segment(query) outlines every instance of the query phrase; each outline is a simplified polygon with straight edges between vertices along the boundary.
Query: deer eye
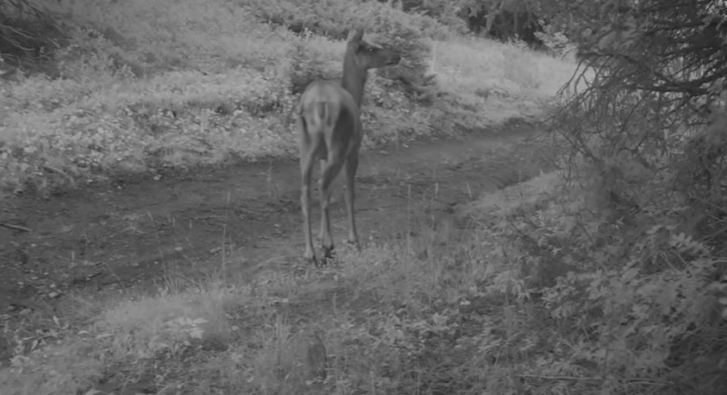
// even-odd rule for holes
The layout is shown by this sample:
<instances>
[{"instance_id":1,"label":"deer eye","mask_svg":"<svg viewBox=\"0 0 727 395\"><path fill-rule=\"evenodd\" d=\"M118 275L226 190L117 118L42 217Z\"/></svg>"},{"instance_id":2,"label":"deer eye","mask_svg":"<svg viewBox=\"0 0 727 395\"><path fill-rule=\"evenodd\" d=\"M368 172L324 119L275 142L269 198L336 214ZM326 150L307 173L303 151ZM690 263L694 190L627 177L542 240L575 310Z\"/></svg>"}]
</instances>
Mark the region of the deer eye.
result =
<instances>
[{"instance_id":1,"label":"deer eye","mask_svg":"<svg viewBox=\"0 0 727 395\"><path fill-rule=\"evenodd\" d=\"M371 52L375 52L376 49L372 47L370 47L366 49L368 50L366 51Z\"/></svg>"}]
</instances>

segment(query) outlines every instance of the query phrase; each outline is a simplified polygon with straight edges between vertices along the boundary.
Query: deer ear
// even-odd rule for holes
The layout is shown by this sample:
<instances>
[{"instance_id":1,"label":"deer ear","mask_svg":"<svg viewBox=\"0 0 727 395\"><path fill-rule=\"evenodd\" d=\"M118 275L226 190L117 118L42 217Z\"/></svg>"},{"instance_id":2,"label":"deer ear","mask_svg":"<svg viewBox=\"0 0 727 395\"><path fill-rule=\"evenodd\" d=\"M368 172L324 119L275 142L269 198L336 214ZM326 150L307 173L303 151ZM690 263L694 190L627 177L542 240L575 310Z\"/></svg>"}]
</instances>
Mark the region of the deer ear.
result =
<instances>
[{"instance_id":1,"label":"deer ear","mask_svg":"<svg viewBox=\"0 0 727 395\"><path fill-rule=\"evenodd\" d=\"M362 28L355 28L357 29L353 30L349 33L349 40L347 41L354 43L360 43L363 37L364 31Z\"/></svg>"}]
</instances>

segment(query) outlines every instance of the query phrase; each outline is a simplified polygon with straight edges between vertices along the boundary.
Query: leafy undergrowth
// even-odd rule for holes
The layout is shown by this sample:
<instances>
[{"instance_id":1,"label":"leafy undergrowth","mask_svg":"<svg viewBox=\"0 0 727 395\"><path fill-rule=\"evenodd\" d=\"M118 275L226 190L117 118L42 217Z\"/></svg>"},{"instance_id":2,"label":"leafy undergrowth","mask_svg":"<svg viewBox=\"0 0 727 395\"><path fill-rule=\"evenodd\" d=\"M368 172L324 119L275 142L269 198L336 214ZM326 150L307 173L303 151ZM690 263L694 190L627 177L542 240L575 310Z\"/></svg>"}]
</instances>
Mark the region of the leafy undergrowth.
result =
<instances>
[{"instance_id":1,"label":"leafy undergrowth","mask_svg":"<svg viewBox=\"0 0 727 395\"><path fill-rule=\"evenodd\" d=\"M153 171L161 166L187 166L295 155L296 141L291 114L300 86L316 76L335 77L339 72L345 42L321 36L297 35L284 27L259 22L250 5L232 6L223 1L170 1L152 2L76 1L47 5L66 22L67 45L57 51L54 80L38 75L0 84L0 185L4 190L49 192L122 174ZM511 118L536 114L574 70L575 63L510 45L450 36L433 42L399 21L424 16L409 16L384 4L369 3L369 38L385 40L395 35L411 36L417 46L399 42L389 43L405 52L399 75L408 76L402 80L371 72L363 114L368 146L479 127ZM435 86L411 85L425 69L434 76Z\"/></svg>"},{"instance_id":2,"label":"leafy undergrowth","mask_svg":"<svg viewBox=\"0 0 727 395\"><path fill-rule=\"evenodd\" d=\"M19 346L11 368L0 372L1 393L10 395L44 393L105 393L130 389L139 392L164 393L262 393L266 394L335 393L499 393L513 385L512 368L529 359L528 355L543 348L522 334L547 323L523 314L536 312L511 296L512 279L501 274L506 260L492 238L466 235L451 221L439 222L436 229L424 222L413 226L421 236L396 244L371 244L360 253L342 249L338 263L324 270L268 268L246 284L224 284L216 280L177 288L180 281L168 279L169 286L155 295L130 299L114 295L105 299L80 296L67 300L65 317L54 318L43 335L15 336L27 349ZM534 350L522 349L529 344Z\"/></svg>"},{"instance_id":3,"label":"leafy undergrowth","mask_svg":"<svg viewBox=\"0 0 727 395\"><path fill-rule=\"evenodd\" d=\"M641 230L583 216L588 188L562 193L567 183L561 173L550 173L502 190L475 204L476 218L467 211L435 221L415 219L403 240L367 245L360 253L344 248L335 264L325 269L268 265L244 282L167 278L166 285L153 295L129 297L116 295L68 298L59 317L29 316L39 329L30 334L15 333L18 346L10 368L0 372L0 390L3 394L70 393L238 393L283 394L327 393L440 394L545 394L724 393L724 339L720 302L724 296L724 285L705 275L721 263L704 246L656 225ZM632 238L634 251L624 259L622 237Z\"/></svg>"}]
</instances>

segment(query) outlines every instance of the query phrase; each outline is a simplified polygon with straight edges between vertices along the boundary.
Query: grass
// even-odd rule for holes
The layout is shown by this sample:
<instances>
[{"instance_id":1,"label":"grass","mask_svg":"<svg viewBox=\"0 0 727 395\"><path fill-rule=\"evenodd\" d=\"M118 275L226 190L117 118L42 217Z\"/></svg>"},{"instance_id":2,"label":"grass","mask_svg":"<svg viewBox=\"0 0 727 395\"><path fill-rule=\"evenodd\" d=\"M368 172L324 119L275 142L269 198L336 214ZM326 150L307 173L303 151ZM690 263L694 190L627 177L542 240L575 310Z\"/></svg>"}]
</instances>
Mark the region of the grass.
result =
<instances>
[{"instance_id":1,"label":"grass","mask_svg":"<svg viewBox=\"0 0 727 395\"><path fill-rule=\"evenodd\" d=\"M159 166L189 166L295 155L296 145L291 114L297 98L288 92L295 46L300 46L330 76L339 72L344 43L317 36L299 37L285 30L256 22L243 8L228 8L225 3L188 0L177 2L78 2L53 4L54 10L65 14L68 20L94 27L74 30L69 47L61 55L58 73L66 79L48 80L39 76L2 86L0 136L3 164L0 186L7 191L37 190L43 193L125 173L147 172ZM374 75L367 87L364 123L369 135L366 147L452 131L452 119L471 129L517 117L538 115L542 105L573 72L574 63L511 45L453 36L449 41L434 41L430 72L436 75L439 91L448 94L429 104L411 100L389 81Z\"/></svg>"},{"instance_id":2,"label":"grass","mask_svg":"<svg viewBox=\"0 0 727 395\"><path fill-rule=\"evenodd\" d=\"M207 268L208 278L186 278L166 273L156 291L125 290L121 293L111 289L92 294L77 293L64 299L52 318L41 312L26 318L30 328L49 328L42 337L16 327L8 328L20 345L41 342L32 350L17 350L10 369L0 370L0 393L9 394L119 392L123 390L154 393L259 393L263 394L338 393L454 393L518 391L513 375L539 371L528 363L537 355L549 355L548 347L536 344L545 324L535 304L525 303L518 274L516 249L488 226L461 228L453 216L433 222L426 213L430 201L413 201L406 205L411 212L403 241L384 234L381 242L371 242L359 253L343 248L338 263L324 269L295 268L266 264L253 276L248 272L222 277L234 259L244 259L234 254ZM515 185L490 196L495 204L508 202L512 212L520 201L533 206L532 199L520 198L522 185ZM531 182L547 197L553 176L545 174ZM328 361L321 363L315 352L322 344Z\"/></svg>"},{"instance_id":3,"label":"grass","mask_svg":"<svg viewBox=\"0 0 727 395\"><path fill-rule=\"evenodd\" d=\"M325 270L292 272L271 267L248 281L190 280L169 277L156 293L141 294L74 295L63 300L59 316L27 316L28 327L48 328L43 336L9 328L17 344L34 344L33 348L15 350L11 368L0 370L0 394L94 393L96 387L110 392L125 390L124 383L134 383L136 392L209 394L216 393L516 393L523 385L516 375L542 371L548 356L546 321L535 304L526 303L512 249L497 231L485 227L464 231L451 222L435 227L414 215L405 241L370 245L359 254L343 251L339 264ZM31 78L1 87L0 153L3 167L0 184L4 189L45 191L129 172L146 172L157 166L184 166L295 155L295 140L289 115L296 98L286 92L292 64L287 60L295 45L302 45L330 73L338 71L345 43L320 37L301 38L286 31L255 22L243 10L227 8L222 1L82 1L59 4L70 19L91 22L100 34L77 31L65 64L58 70L66 79ZM512 45L455 36L446 41L434 41L429 71L436 76L438 97L431 105L410 98L382 77L371 75L363 121L369 133L366 147L439 133L450 133L455 122L472 129L498 124L510 118L537 116L573 71L574 63ZM541 199L528 190L517 192L485 198L517 208L521 194L531 208ZM552 176L546 175L532 187L547 197ZM329 360L322 365L317 350L323 345Z\"/></svg>"},{"instance_id":4,"label":"grass","mask_svg":"<svg viewBox=\"0 0 727 395\"><path fill-rule=\"evenodd\" d=\"M528 50L513 44L506 44L487 40L460 38L445 42L435 42L432 63L432 69L442 89L455 95L461 100L470 105L478 108L481 119L492 124L499 124L513 117L534 116L541 114L544 104L553 100L554 94L573 75L575 60L569 57L561 58Z\"/></svg>"},{"instance_id":5,"label":"grass","mask_svg":"<svg viewBox=\"0 0 727 395\"><path fill-rule=\"evenodd\" d=\"M3 335L15 346L11 367L0 370L0 394L105 393L405 394L540 393L725 393L724 348L725 287L717 279L724 261L705 244L680 231L682 204L667 193L660 205L647 202L643 208L620 205L603 172L572 159L574 172L547 173L521 183L521 168L500 180L506 186L438 218L432 214L432 201L407 201L406 222L383 224L403 232L376 235L360 253L342 249L336 264L324 269L277 265L280 259L268 259L245 273L222 276L241 256L225 256L204 280L166 273L155 291L128 290L89 294L78 292L61 300L54 314L37 309L6 325ZM122 172L145 172L160 166L174 167L294 155L296 146L289 115L296 98L289 89L298 66L315 63L322 73L336 73L344 43L319 37L301 37L255 21L241 9L229 10L223 3L192 0L124 3L77 1L68 17L94 24L94 31L77 30L57 73L67 78L50 81L35 77L1 87L3 186L22 190L30 185L40 190L51 189L57 175L66 185ZM554 102L553 94L573 73L573 60L556 58L517 46L449 35L447 40L433 40L429 69L438 84L418 96L376 74L371 76L364 113L368 149L385 143L496 124L510 118L536 116ZM657 193L664 191L640 178L636 184ZM512 149L501 156L532 155ZM478 162L467 157L455 166ZM493 152L506 148L492 144Z\"/></svg>"},{"instance_id":6,"label":"grass","mask_svg":"<svg viewBox=\"0 0 727 395\"><path fill-rule=\"evenodd\" d=\"M116 296L100 300L81 295L68 299L65 308L69 316L58 319L57 340L13 360L13 367L0 372L0 387L4 394L66 393L89 390L98 379L146 384L156 393L214 393L213 387L228 393L349 393L357 391L384 393L431 393L441 386L454 394L472 384L491 391L502 387L506 368L487 362L501 349L498 345L508 334L491 332L496 322L507 321L490 303L503 303L499 292L486 289L506 287L495 273L501 272L505 259L483 232L470 236L454 231L436 231L416 222L412 226L423 235L400 246L390 244L372 245L359 254L344 251L339 265L320 271L308 271L298 274L269 269L247 285L202 281L184 289L167 288L151 296ZM325 381L310 371L313 345L324 344L328 358ZM429 249L431 259L417 259L414 252L422 248ZM456 318L464 312L477 322L463 323ZM67 320L86 324L69 326ZM145 377L153 369L156 378ZM516 323L511 323L511 330L518 331ZM436 383L447 378L457 381Z\"/></svg>"}]
</instances>

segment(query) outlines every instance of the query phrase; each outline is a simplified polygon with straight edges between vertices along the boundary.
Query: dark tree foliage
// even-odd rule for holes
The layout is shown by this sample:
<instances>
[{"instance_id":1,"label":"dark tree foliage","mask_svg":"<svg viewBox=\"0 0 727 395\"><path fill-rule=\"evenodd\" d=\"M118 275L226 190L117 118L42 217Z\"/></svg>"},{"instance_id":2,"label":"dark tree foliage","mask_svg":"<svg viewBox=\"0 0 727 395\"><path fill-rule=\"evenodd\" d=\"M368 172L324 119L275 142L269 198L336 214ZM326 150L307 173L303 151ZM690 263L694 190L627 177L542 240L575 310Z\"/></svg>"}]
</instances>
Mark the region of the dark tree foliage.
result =
<instances>
[{"instance_id":1,"label":"dark tree foliage","mask_svg":"<svg viewBox=\"0 0 727 395\"><path fill-rule=\"evenodd\" d=\"M0 55L5 63L31 72L35 71L52 72L52 64L53 52L61 46L63 39L63 34L55 22L38 8L26 0L0 0Z\"/></svg>"},{"instance_id":2,"label":"dark tree foliage","mask_svg":"<svg viewBox=\"0 0 727 395\"><path fill-rule=\"evenodd\" d=\"M543 45L542 40L535 34L544 32L544 25L537 14L529 11L494 10L483 7L466 7L461 10L461 15L466 19L468 27L474 34L484 34L490 37L503 41L518 38L529 44L538 47Z\"/></svg>"},{"instance_id":3,"label":"dark tree foliage","mask_svg":"<svg viewBox=\"0 0 727 395\"><path fill-rule=\"evenodd\" d=\"M406 12L421 13L436 19L442 23L460 30L479 34L503 41L515 39L520 39L529 44L539 47L543 45L542 40L535 34L544 32L544 23L540 10L541 1L537 0L398 0L392 2ZM376 0L385 3L393 0Z\"/></svg>"},{"instance_id":4,"label":"dark tree foliage","mask_svg":"<svg viewBox=\"0 0 727 395\"><path fill-rule=\"evenodd\" d=\"M706 218L720 222L727 211L723 188L726 173L727 124L725 120L725 80L727 76L727 4L720 0L625 0L593 2L569 1L559 21L579 43L580 70L568 86L568 91L577 93L559 115L555 128L562 132L579 154L594 163L602 163L619 156L634 159L659 176L670 176L676 190L684 193L692 204L701 203ZM723 229L709 235L713 241L725 241L727 235ZM630 200L643 200L644 196L629 196ZM586 78L591 72L594 78Z\"/></svg>"},{"instance_id":5,"label":"dark tree foliage","mask_svg":"<svg viewBox=\"0 0 727 395\"><path fill-rule=\"evenodd\" d=\"M703 302L715 296L712 281L726 278L724 261L727 256L727 103L725 84L727 77L727 2L720 0L549 0L552 7L562 10L551 19L578 44L579 69L563 92L568 101L553 119L552 130L572 147L569 170L596 169L589 174L611 202L612 222L618 222L625 250L623 255L643 266L638 268L648 275L670 271L689 279L698 268L703 269L696 278L698 293ZM663 377L677 389L654 393L689 393L724 394L727 384L723 370L707 371L700 363L715 350L725 350L727 343L723 316L712 321L707 315L693 316L678 329L672 324L681 318L672 311L664 311L665 325L674 330L669 339L670 350ZM652 229L665 229L667 240L679 239L705 246L703 255L681 255L658 266L658 258L674 252L673 246L643 248L646 240L654 240ZM719 311L713 305L704 311Z\"/></svg>"},{"instance_id":6,"label":"dark tree foliage","mask_svg":"<svg viewBox=\"0 0 727 395\"><path fill-rule=\"evenodd\" d=\"M626 1L598 3L570 9L569 19L578 21L564 25L580 43L579 55L589 65L608 72L610 85L619 80L620 89L655 93L675 93L686 99L709 96L714 93L711 85L724 78L727 72L725 40L727 36L727 3L720 0L648 0L644 1Z\"/></svg>"}]
</instances>

